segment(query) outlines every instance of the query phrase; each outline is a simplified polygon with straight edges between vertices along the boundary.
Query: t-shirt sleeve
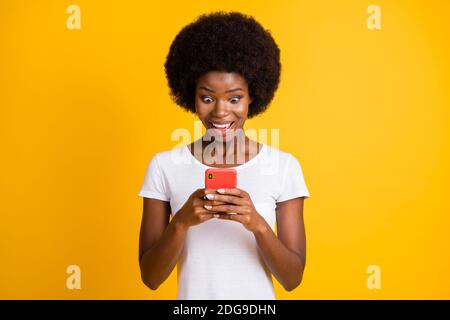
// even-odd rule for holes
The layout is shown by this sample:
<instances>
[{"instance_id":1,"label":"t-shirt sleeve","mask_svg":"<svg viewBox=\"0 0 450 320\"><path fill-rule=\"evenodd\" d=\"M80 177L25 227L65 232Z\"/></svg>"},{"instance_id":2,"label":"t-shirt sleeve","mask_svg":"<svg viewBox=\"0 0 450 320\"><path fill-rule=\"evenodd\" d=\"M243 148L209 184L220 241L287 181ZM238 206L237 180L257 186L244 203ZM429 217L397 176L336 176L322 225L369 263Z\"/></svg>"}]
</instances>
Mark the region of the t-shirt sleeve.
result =
<instances>
[{"instance_id":1,"label":"t-shirt sleeve","mask_svg":"<svg viewBox=\"0 0 450 320\"><path fill-rule=\"evenodd\" d=\"M148 198L152 198L165 201L170 201L170 198L167 192L167 188L163 173L160 166L158 158L158 154L155 154L148 164L143 183L139 192L138 195L144 197Z\"/></svg>"},{"instance_id":2,"label":"t-shirt sleeve","mask_svg":"<svg viewBox=\"0 0 450 320\"><path fill-rule=\"evenodd\" d=\"M284 172L283 174L279 196L276 202L280 202L285 201L299 197L309 198L310 194L305 182L301 165L295 157L289 154Z\"/></svg>"}]
</instances>

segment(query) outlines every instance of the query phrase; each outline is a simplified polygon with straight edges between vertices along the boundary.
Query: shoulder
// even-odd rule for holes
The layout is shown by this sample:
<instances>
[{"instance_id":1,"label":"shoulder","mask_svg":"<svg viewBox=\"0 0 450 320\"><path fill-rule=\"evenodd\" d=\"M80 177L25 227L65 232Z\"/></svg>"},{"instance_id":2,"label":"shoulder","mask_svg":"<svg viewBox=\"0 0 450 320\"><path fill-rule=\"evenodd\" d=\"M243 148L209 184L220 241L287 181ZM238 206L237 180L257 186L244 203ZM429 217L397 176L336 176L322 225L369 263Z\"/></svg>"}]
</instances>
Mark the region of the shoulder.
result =
<instances>
[{"instance_id":1,"label":"shoulder","mask_svg":"<svg viewBox=\"0 0 450 320\"><path fill-rule=\"evenodd\" d=\"M266 149L266 156L269 158L274 161L279 161L280 165L285 165L289 163L292 163L292 161L297 161L296 157L290 153L285 151L283 151L276 147L268 145L265 145Z\"/></svg>"},{"instance_id":2,"label":"shoulder","mask_svg":"<svg viewBox=\"0 0 450 320\"><path fill-rule=\"evenodd\" d=\"M192 161L189 156L189 151L186 145L180 145L182 146L177 146L171 149L162 151L155 153L151 160L161 171L165 172L170 171L177 171L177 169L185 169L186 165L190 165Z\"/></svg>"},{"instance_id":3,"label":"shoulder","mask_svg":"<svg viewBox=\"0 0 450 320\"><path fill-rule=\"evenodd\" d=\"M153 159L158 159L156 160L160 163L164 163L176 161L179 157L185 157L185 152L186 145L181 145L183 146L178 146L168 150L160 151L154 154Z\"/></svg>"},{"instance_id":4,"label":"shoulder","mask_svg":"<svg viewBox=\"0 0 450 320\"><path fill-rule=\"evenodd\" d=\"M290 173L293 175L297 175L302 172L302 167L299 160L292 153L281 150L276 147L266 145L265 159L263 161L264 166L269 169L263 169L269 173L266 174L275 174L284 177Z\"/></svg>"}]
</instances>

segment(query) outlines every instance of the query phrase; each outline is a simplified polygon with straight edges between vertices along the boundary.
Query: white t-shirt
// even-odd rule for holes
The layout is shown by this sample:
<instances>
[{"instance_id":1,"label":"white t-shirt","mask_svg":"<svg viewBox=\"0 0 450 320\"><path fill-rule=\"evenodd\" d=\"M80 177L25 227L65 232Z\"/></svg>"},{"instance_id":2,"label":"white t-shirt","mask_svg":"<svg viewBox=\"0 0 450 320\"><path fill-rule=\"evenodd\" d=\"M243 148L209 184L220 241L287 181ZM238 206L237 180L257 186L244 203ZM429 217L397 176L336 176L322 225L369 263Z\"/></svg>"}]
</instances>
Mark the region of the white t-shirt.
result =
<instances>
[{"instance_id":1,"label":"white t-shirt","mask_svg":"<svg viewBox=\"0 0 450 320\"><path fill-rule=\"evenodd\" d=\"M203 223L189 228L187 234L183 251L178 262L178 290L177 299L225 299L271 300L275 298L271 274L258 250L257 242L253 234L238 222L213 218ZM248 161L233 168L237 171L237 187L248 192L258 212L274 230L276 219L276 203L299 197L308 198L310 194L306 186L301 166L295 157L268 145L263 144L259 153ZM139 196L157 199L170 202L172 217L181 208L192 193L199 188L204 188L204 171L210 167L200 162L191 153L187 144L167 151L157 153L149 162Z\"/></svg>"}]
</instances>

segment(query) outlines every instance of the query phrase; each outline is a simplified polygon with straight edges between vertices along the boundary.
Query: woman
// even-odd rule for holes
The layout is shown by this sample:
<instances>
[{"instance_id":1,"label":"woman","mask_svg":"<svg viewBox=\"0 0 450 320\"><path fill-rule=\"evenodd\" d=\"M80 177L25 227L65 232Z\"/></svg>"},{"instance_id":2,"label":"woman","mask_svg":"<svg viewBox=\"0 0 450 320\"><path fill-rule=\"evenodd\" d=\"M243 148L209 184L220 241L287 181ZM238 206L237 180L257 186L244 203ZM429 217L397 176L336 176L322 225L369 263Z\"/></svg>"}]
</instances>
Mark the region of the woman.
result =
<instances>
[{"instance_id":1,"label":"woman","mask_svg":"<svg viewBox=\"0 0 450 320\"><path fill-rule=\"evenodd\" d=\"M264 144L257 143L241 133L246 120L263 112L270 103L278 86L281 68L279 49L268 31L251 17L235 12L217 12L202 16L182 29L173 42L166 60L165 69L172 97L176 103L185 109L196 114L206 128L206 135L191 144L158 153L151 159L139 195L144 198L139 257L142 280L149 288L156 290L170 274L178 261L178 299L275 299L271 274L290 292L301 283L306 260L306 244L303 217L303 200L309 196L299 162L290 154ZM204 171L212 167L233 167L237 172L238 187L233 189L204 189ZM276 221L278 236L273 232Z\"/></svg>"}]
</instances>

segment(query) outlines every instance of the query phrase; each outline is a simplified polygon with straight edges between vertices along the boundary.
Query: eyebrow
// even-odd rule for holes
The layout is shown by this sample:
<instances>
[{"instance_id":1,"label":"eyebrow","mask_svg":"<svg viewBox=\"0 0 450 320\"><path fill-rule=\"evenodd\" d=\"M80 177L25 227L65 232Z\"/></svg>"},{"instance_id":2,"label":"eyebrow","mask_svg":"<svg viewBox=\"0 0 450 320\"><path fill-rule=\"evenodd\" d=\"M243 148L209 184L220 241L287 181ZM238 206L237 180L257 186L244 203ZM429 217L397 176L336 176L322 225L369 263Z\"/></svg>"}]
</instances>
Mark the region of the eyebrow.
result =
<instances>
[{"instance_id":1,"label":"eyebrow","mask_svg":"<svg viewBox=\"0 0 450 320\"><path fill-rule=\"evenodd\" d=\"M239 88L236 88L232 89L225 91L225 93L237 91L243 91L243 89ZM202 86L198 87L201 89L203 89L209 91L213 93L215 93L215 91L206 87Z\"/></svg>"}]
</instances>

